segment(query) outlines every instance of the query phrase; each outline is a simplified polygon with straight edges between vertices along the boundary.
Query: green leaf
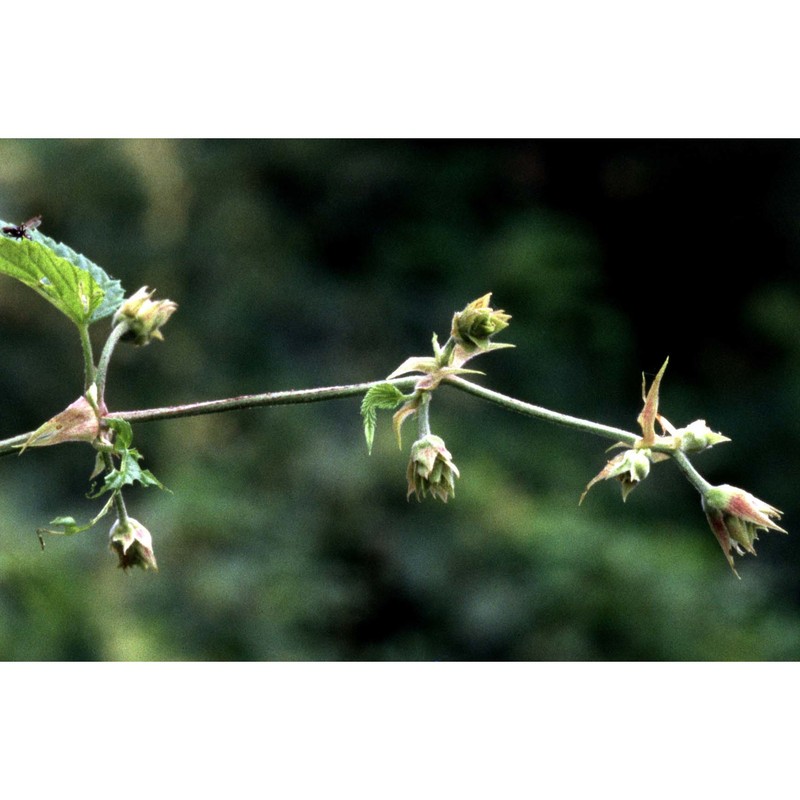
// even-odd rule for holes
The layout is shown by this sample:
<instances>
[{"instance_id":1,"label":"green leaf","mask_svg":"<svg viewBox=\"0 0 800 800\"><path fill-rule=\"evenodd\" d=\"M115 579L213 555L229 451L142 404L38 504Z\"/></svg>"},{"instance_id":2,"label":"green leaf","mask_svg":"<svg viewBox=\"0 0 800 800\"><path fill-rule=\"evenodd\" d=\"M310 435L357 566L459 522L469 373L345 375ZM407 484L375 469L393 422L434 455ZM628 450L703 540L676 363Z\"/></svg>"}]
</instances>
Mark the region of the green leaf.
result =
<instances>
[{"instance_id":1,"label":"green leaf","mask_svg":"<svg viewBox=\"0 0 800 800\"><path fill-rule=\"evenodd\" d=\"M161 489L165 489L162 483L148 470L141 468L138 462L142 459L142 455L135 449L124 449L119 453L120 465L105 475L102 487L86 495L92 499L99 497L108 491L117 492L127 485L138 483L146 487L151 486L156 486Z\"/></svg>"},{"instance_id":2,"label":"green leaf","mask_svg":"<svg viewBox=\"0 0 800 800\"><path fill-rule=\"evenodd\" d=\"M394 409L408 398L391 383L383 383L370 388L365 395L361 405L361 413L363 420L365 437L367 442L368 452L371 453L377 421L377 409Z\"/></svg>"},{"instance_id":3,"label":"green leaf","mask_svg":"<svg viewBox=\"0 0 800 800\"><path fill-rule=\"evenodd\" d=\"M78 326L90 324L114 312L122 302L124 293L119 282L111 279L100 267L65 245L56 242L34 230L31 234L32 240L25 238L15 239L0 234L0 272L21 281L49 301ZM8 224L0 220L0 225Z\"/></svg>"},{"instance_id":4,"label":"green leaf","mask_svg":"<svg viewBox=\"0 0 800 800\"><path fill-rule=\"evenodd\" d=\"M83 255L78 253L64 243L57 242L38 231L33 231L32 236L33 240L46 246L58 256L64 259L74 266L89 273L103 293L103 298L99 305L94 309L88 322L91 324L112 314L120 307L124 298L124 290L119 280L113 279L99 266Z\"/></svg>"},{"instance_id":5,"label":"green leaf","mask_svg":"<svg viewBox=\"0 0 800 800\"><path fill-rule=\"evenodd\" d=\"M25 239L16 240L0 235L0 272L19 280L34 290L50 302L78 326L88 324L92 314L102 301L103 292L88 272L79 269L41 244Z\"/></svg>"},{"instance_id":6,"label":"green leaf","mask_svg":"<svg viewBox=\"0 0 800 800\"><path fill-rule=\"evenodd\" d=\"M62 516L51 520L50 524L55 525L61 525L67 527L78 527L74 517L68 516Z\"/></svg>"},{"instance_id":7,"label":"green leaf","mask_svg":"<svg viewBox=\"0 0 800 800\"><path fill-rule=\"evenodd\" d=\"M116 436L114 442L114 452L121 452L130 448L133 438L132 426L125 420L114 418L106 418L105 421L109 428L116 432Z\"/></svg>"},{"instance_id":8,"label":"green leaf","mask_svg":"<svg viewBox=\"0 0 800 800\"><path fill-rule=\"evenodd\" d=\"M71 536L89 529L96 523L96 520L91 520L87 523L82 525L76 522L74 518L69 516L58 517L51 521L50 525L60 526L63 530L55 530L48 528L41 528L36 530L40 537L41 542L41 533L47 533L55 535L64 535Z\"/></svg>"}]
</instances>

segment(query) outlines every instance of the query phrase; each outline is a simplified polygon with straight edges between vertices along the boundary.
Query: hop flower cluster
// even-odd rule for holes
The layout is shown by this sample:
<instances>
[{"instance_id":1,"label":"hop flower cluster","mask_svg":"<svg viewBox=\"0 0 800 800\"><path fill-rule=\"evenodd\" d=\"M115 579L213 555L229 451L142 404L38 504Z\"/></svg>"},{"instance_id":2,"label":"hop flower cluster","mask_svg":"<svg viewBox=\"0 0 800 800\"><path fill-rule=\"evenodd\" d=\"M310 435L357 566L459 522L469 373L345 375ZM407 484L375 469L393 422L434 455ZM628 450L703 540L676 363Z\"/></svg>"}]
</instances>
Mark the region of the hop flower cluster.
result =
<instances>
[{"instance_id":1,"label":"hop flower cluster","mask_svg":"<svg viewBox=\"0 0 800 800\"><path fill-rule=\"evenodd\" d=\"M467 348L485 350L490 348L490 337L507 328L511 317L503 311L491 308L489 304L491 297L489 293L469 304L461 311L453 316L451 335L458 343Z\"/></svg>"},{"instance_id":2,"label":"hop flower cluster","mask_svg":"<svg viewBox=\"0 0 800 800\"><path fill-rule=\"evenodd\" d=\"M160 330L167 322L177 308L177 304L170 300L153 300L152 296L156 292L145 286L138 290L120 306L113 318L113 324L126 323L128 329L121 338L126 341L131 341L136 345L141 346L149 344L152 339L163 340L163 335Z\"/></svg>"},{"instance_id":3,"label":"hop flower cluster","mask_svg":"<svg viewBox=\"0 0 800 800\"><path fill-rule=\"evenodd\" d=\"M454 495L455 479L461 476L443 440L439 436L429 434L416 441L412 446L407 473L408 481L408 498L414 493L419 501L428 494L445 502Z\"/></svg>"},{"instance_id":4,"label":"hop flower cluster","mask_svg":"<svg viewBox=\"0 0 800 800\"><path fill-rule=\"evenodd\" d=\"M151 534L142 524L132 517L128 517L124 522L119 519L114 523L110 531L109 540L110 549L119 556L119 567L126 570L134 566L138 566L144 569L158 569L153 549Z\"/></svg>"},{"instance_id":5,"label":"hop flower cluster","mask_svg":"<svg viewBox=\"0 0 800 800\"><path fill-rule=\"evenodd\" d=\"M781 518L782 512L772 506L743 490L726 484L712 487L703 494L702 505L710 526L722 549L734 574L738 575L734 566L733 552L742 557L746 552L756 556L754 545L759 530L773 530L785 533L787 532L771 520Z\"/></svg>"}]
</instances>

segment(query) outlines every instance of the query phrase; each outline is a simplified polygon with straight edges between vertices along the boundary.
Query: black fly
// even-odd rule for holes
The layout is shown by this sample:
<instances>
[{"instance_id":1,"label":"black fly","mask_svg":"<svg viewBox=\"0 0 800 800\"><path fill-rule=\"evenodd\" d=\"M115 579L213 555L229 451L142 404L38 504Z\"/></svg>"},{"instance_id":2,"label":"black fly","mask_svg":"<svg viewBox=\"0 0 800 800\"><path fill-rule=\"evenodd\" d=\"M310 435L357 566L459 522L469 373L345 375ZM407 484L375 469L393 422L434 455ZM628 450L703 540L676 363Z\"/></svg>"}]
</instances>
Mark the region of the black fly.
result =
<instances>
[{"instance_id":1,"label":"black fly","mask_svg":"<svg viewBox=\"0 0 800 800\"><path fill-rule=\"evenodd\" d=\"M31 238L29 231L35 230L42 223L42 215L38 215L17 226L6 226L2 227L2 233L12 238L19 239L26 238L30 240Z\"/></svg>"}]
</instances>

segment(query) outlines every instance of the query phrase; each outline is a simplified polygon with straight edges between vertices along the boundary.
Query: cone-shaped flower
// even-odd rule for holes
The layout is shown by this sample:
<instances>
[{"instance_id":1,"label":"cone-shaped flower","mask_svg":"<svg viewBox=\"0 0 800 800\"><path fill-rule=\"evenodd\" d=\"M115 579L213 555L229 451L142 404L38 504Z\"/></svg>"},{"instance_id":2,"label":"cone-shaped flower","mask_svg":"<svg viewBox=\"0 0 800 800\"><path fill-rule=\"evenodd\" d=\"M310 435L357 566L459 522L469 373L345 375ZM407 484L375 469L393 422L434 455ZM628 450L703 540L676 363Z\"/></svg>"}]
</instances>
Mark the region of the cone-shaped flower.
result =
<instances>
[{"instance_id":1,"label":"cone-shaped flower","mask_svg":"<svg viewBox=\"0 0 800 800\"><path fill-rule=\"evenodd\" d=\"M754 541L757 540L757 530L774 530L785 533L787 532L771 520L781 518L782 512L741 489L728 485L713 486L705 492L702 499L703 510L733 572L739 577L734 565L732 550L738 555L743 556L746 552L755 555Z\"/></svg>"},{"instance_id":2,"label":"cone-shaped flower","mask_svg":"<svg viewBox=\"0 0 800 800\"><path fill-rule=\"evenodd\" d=\"M452 365L458 367L474 356L490 350L514 346L506 343L492 343L489 338L508 327L511 316L500 310L489 307L491 292L469 304L461 311L455 314L452 321L451 336L456 345L452 358Z\"/></svg>"},{"instance_id":3,"label":"cone-shaped flower","mask_svg":"<svg viewBox=\"0 0 800 800\"><path fill-rule=\"evenodd\" d=\"M155 290L150 290L145 286L139 289L120 306L113 318L113 325L123 322L127 323L128 329L121 338L126 341L132 341L137 345L146 345L153 339L163 340L163 336L160 330L167 322L177 308L177 304L170 300L151 300Z\"/></svg>"},{"instance_id":4,"label":"cone-shaped flower","mask_svg":"<svg viewBox=\"0 0 800 800\"><path fill-rule=\"evenodd\" d=\"M462 343L471 344L484 349L489 345L489 337L507 328L511 316L500 310L493 309L488 305L492 294L489 293L467 305L462 311L455 314L453 319L451 335Z\"/></svg>"},{"instance_id":5,"label":"cone-shaped flower","mask_svg":"<svg viewBox=\"0 0 800 800\"><path fill-rule=\"evenodd\" d=\"M621 483L622 496L623 502L627 499L628 494L643 480L647 477L650 471L651 457L651 450L645 449L629 449L611 459L600 472L587 485L579 501L580 506L591 487L601 480L612 478L617 478Z\"/></svg>"},{"instance_id":6,"label":"cone-shaped flower","mask_svg":"<svg viewBox=\"0 0 800 800\"><path fill-rule=\"evenodd\" d=\"M412 446L407 473L408 483L408 498L414 493L419 500L429 494L445 502L454 495L454 481L460 474L443 440L436 435L428 434L415 442Z\"/></svg>"},{"instance_id":7,"label":"cone-shaped flower","mask_svg":"<svg viewBox=\"0 0 800 800\"><path fill-rule=\"evenodd\" d=\"M143 525L133 518L129 517L124 523L118 519L112 526L109 537L110 549L119 556L119 566L125 570L138 565L144 569L158 570L152 546L152 537L150 533Z\"/></svg>"}]
</instances>

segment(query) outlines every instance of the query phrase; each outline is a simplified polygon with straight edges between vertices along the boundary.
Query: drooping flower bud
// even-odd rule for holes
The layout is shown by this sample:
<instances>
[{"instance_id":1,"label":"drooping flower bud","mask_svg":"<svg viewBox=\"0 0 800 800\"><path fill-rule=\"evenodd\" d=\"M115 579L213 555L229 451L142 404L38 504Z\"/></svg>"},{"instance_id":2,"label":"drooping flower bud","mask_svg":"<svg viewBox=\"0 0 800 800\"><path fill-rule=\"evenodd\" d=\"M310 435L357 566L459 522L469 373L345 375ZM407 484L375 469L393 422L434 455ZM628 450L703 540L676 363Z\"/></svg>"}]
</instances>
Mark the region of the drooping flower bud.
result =
<instances>
[{"instance_id":1,"label":"drooping flower bud","mask_svg":"<svg viewBox=\"0 0 800 800\"><path fill-rule=\"evenodd\" d=\"M771 520L781 518L782 512L741 489L728 485L713 486L705 492L702 498L702 505L710 526L718 541L734 573L739 577L734 565L732 550L738 555L743 556L745 552L755 555L754 543L757 539L758 530L773 530L788 533Z\"/></svg>"},{"instance_id":2,"label":"drooping flower bud","mask_svg":"<svg viewBox=\"0 0 800 800\"><path fill-rule=\"evenodd\" d=\"M407 473L408 483L408 498L414 493L419 501L428 494L445 502L454 495L454 481L460 474L443 440L436 435L428 434L415 442L412 446Z\"/></svg>"},{"instance_id":3,"label":"drooping flower bud","mask_svg":"<svg viewBox=\"0 0 800 800\"><path fill-rule=\"evenodd\" d=\"M653 455L649 449L629 449L609 460L605 466L587 485L579 501L580 505L593 485L602 480L616 478L621 482L622 498L624 503L629 493L643 480L648 476Z\"/></svg>"},{"instance_id":4,"label":"drooping flower bud","mask_svg":"<svg viewBox=\"0 0 800 800\"><path fill-rule=\"evenodd\" d=\"M143 525L129 516L124 524L119 518L112 526L109 537L110 549L119 556L119 566L125 570L137 565L144 569L158 570L152 546L152 537L150 533Z\"/></svg>"},{"instance_id":5,"label":"drooping flower bud","mask_svg":"<svg viewBox=\"0 0 800 800\"><path fill-rule=\"evenodd\" d=\"M155 290L150 290L145 286L138 290L122 304L113 317L114 326L123 321L127 324L128 329L120 338L125 341L131 341L136 345L146 345L153 339L163 340L163 336L160 330L167 322L177 308L177 304L170 300L151 300Z\"/></svg>"}]
</instances>

